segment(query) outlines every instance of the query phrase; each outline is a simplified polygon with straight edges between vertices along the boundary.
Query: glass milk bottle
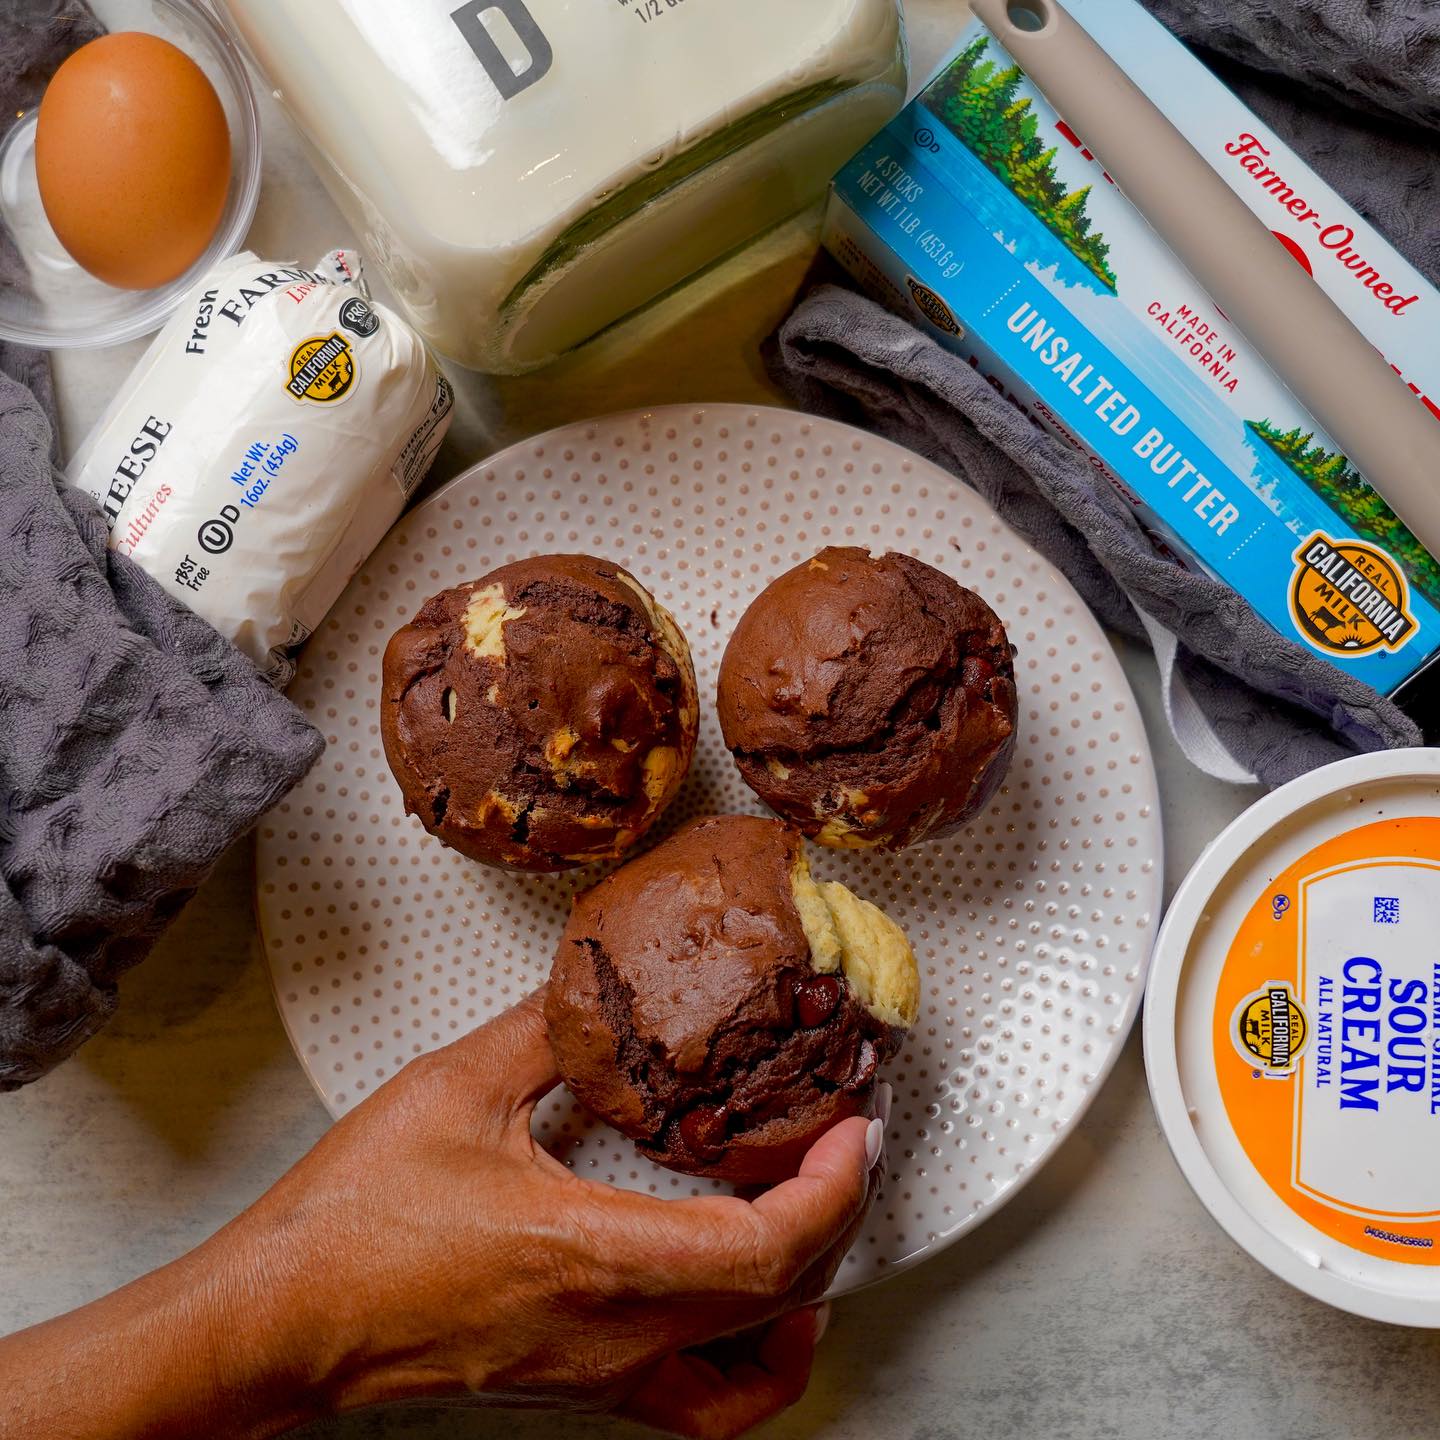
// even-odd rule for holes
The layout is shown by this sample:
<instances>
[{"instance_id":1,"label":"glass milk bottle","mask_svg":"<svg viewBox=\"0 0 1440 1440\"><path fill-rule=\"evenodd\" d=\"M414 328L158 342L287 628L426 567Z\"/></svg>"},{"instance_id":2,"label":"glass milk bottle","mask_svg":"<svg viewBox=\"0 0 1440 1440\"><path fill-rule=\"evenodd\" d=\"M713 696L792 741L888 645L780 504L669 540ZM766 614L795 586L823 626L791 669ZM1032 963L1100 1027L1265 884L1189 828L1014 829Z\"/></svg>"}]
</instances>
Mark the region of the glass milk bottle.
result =
<instances>
[{"instance_id":1,"label":"glass milk bottle","mask_svg":"<svg viewBox=\"0 0 1440 1440\"><path fill-rule=\"evenodd\" d=\"M511 374L543 364L658 296L820 195L834 169L897 111L905 96L906 56L898 0L468 0L326 0L223 0L223 8L308 142L317 167L368 255L379 261L408 316L437 350L466 367Z\"/></svg>"}]
</instances>

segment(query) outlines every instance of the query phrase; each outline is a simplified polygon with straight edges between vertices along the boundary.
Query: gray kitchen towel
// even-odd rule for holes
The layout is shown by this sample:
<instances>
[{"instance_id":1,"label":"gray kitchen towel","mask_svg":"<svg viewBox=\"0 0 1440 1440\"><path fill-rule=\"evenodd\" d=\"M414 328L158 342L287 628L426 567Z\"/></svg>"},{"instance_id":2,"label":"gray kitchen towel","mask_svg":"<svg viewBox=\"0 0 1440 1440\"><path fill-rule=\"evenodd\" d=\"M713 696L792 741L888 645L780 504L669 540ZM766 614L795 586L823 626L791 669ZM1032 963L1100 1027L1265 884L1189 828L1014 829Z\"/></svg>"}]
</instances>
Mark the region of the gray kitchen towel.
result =
<instances>
[{"instance_id":1,"label":"gray kitchen towel","mask_svg":"<svg viewBox=\"0 0 1440 1440\"><path fill-rule=\"evenodd\" d=\"M118 977L142 958L230 844L305 774L324 744L296 707L260 679L251 662L213 628L180 605L132 562L108 550L104 519L89 498L64 486L54 466L54 417L47 358L38 352L0 344L0 1090L10 1090L41 1077L99 1029L116 1009ZM93 18L72 0L55 0L55 27L0 35L0 104L11 111L34 98L61 57L93 32ZM17 252L0 229L0 284L28 284Z\"/></svg>"},{"instance_id":2,"label":"gray kitchen towel","mask_svg":"<svg viewBox=\"0 0 1440 1440\"><path fill-rule=\"evenodd\" d=\"M1126 505L1073 454L1030 422L968 366L905 321L850 290L826 285L808 295L781 329L769 356L773 375L803 407L873 429L932 459L974 487L1073 580L1102 621L1122 633L1150 638L1160 660L1171 723L1192 759L1217 777L1277 784L1347 754L1422 743L1420 729L1399 707L1276 632L1227 586L1163 560L1142 534ZM1235 90L1433 282L1440 274L1440 9L1390 0L1147 0L1148 8L1199 49Z\"/></svg>"},{"instance_id":3,"label":"gray kitchen towel","mask_svg":"<svg viewBox=\"0 0 1440 1440\"><path fill-rule=\"evenodd\" d=\"M140 960L228 847L299 780L319 756L324 742L295 706L262 680L249 660L209 625L174 600L134 563L108 550L105 520L89 498L62 485L50 459L51 427L34 396L15 380L0 374L0 1091L39 1078L98 1029L115 1009L119 974Z\"/></svg>"}]
</instances>

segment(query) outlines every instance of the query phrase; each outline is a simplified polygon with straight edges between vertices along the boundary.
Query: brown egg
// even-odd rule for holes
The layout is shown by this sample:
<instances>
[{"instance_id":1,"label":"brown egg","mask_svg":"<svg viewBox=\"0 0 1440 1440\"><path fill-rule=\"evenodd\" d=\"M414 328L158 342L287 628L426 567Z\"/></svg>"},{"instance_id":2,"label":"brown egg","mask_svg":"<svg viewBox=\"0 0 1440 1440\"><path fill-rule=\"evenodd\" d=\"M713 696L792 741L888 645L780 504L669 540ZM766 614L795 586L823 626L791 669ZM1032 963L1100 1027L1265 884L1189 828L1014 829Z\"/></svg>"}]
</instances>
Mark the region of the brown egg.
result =
<instances>
[{"instance_id":1,"label":"brown egg","mask_svg":"<svg viewBox=\"0 0 1440 1440\"><path fill-rule=\"evenodd\" d=\"M216 231L225 205L231 166L229 132L222 104L208 78L190 58L169 42L146 33L124 32L99 37L74 52L58 69L43 96L37 123L35 150L38 187L47 216L61 243L80 266L106 283L126 289L154 288L181 276L202 254Z\"/></svg>"}]
</instances>

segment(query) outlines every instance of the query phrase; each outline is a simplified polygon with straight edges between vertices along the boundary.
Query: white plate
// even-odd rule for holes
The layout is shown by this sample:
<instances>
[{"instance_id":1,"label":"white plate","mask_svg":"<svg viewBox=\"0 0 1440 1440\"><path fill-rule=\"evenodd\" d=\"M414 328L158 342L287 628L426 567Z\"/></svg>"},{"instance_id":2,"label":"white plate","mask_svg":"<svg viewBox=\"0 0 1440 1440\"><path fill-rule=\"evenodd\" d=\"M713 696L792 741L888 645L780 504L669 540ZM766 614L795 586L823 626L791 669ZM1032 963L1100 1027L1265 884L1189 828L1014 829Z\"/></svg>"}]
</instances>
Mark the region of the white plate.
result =
<instances>
[{"instance_id":1,"label":"white plate","mask_svg":"<svg viewBox=\"0 0 1440 1440\"><path fill-rule=\"evenodd\" d=\"M766 582L829 542L902 549L944 569L992 603L1016 644L1021 730L1010 778L987 814L953 839L888 855L811 850L815 870L877 900L907 929L920 962L925 1000L909 1045L886 1070L895 1091L885 1195L841 1273L836 1290L849 1291L918 1260L962 1234L1028 1180L1077 1122L1119 1053L1138 1009L1162 894L1161 825L1151 754L1129 684L1098 624L1068 583L974 494L932 464L867 433L794 412L723 405L630 413L561 429L511 448L463 475L399 522L311 640L291 695L329 740L313 773L262 823L256 863L260 923L279 1007L297 1054L331 1113L346 1112L413 1056L453 1040L544 980L574 892L598 878L594 869L559 877L506 875L448 851L406 816L383 756L377 718L381 655L388 637L430 594L531 553L594 552L627 565L676 615L692 646L703 704L696 763L667 821L713 811L762 811L723 750L712 703L719 658L737 617ZM671 1197L711 1187L654 1166L560 1091L542 1109L535 1128L547 1146L587 1176Z\"/></svg>"}]
</instances>

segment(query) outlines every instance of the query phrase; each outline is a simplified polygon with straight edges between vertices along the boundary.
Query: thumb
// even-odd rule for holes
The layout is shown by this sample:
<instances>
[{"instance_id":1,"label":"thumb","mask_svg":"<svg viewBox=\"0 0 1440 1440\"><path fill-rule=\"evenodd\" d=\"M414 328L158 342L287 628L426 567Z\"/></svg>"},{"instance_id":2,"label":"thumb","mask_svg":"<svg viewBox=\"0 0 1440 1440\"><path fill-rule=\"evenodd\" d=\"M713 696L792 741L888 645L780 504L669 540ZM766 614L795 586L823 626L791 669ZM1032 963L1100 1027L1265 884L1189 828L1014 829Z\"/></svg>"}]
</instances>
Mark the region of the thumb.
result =
<instances>
[{"instance_id":1,"label":"thumb","mask_svg":"<svg viewBox=\"0 0 1440 1440\"><path fill-rule=\"evenodd\" d=\"M872 1123L856 1116L833 1127L810 1148L796 1177L774 1187L752 1200L752 1209L770 1235L812 1260L832 1248L867 1204L871 1164L867 1141Z\"/></svg>"},{"instance_id":2,"label":"thumb","mask_svg":"<svg viewBox=\"0 0 1440 1440\"><path fill-rule=\"evenodd\" d=\"M560 1078L548 1037L543 1008L545 992L544 986L454 1043L444 1053L457 1071L496 1098L496 1118L503 1128L523 1118L528 1133L529 1116L536 1103L559 1083Z\"/></svg>"},{"instance_id":3,"label":"thumb","mask_svg":"<svg viewBox=\"0 0 1440 1440\"><path fill-rule=\"evenodd\" d=\"M870 1127L880 1123L853 1116L833 1127L810 1148L797 1175L748 1201L729 1196L706 1196L661 1202L676 1244L696 1276L722 1294L757 1293L794 1304L818 1298L844 1253L838 1247L852 1239L872 1197ZM735 1257L741 1241L748 1264L737 1271ZM882 1138L876 1132L872 1145L877 1160ZM705 1244L706 1234L723 1243Z\"/></svg>"},{"instance_id":4,"label":"thumb","mask_svg":"<svg viewBox=\"0 0 1440 1440\"><path fill-rule=\"evenodd\" d=\"M794 1304L818 1297L843 1252L836 1248L852 1237L872 1198L871 1155L878 1159L882 1138L869 1127L881 1123L854 1116L833 1127L810 1148L797 1175L749 1201L718 1196L664 1202L663 1209L695 1275L723 1294L757 1294ZM735 1259L741 1241L747 1264L737 1269ZM700 1238L708 1234L725 1242L706 1246Z\"/></svg>"}]
</instances>

